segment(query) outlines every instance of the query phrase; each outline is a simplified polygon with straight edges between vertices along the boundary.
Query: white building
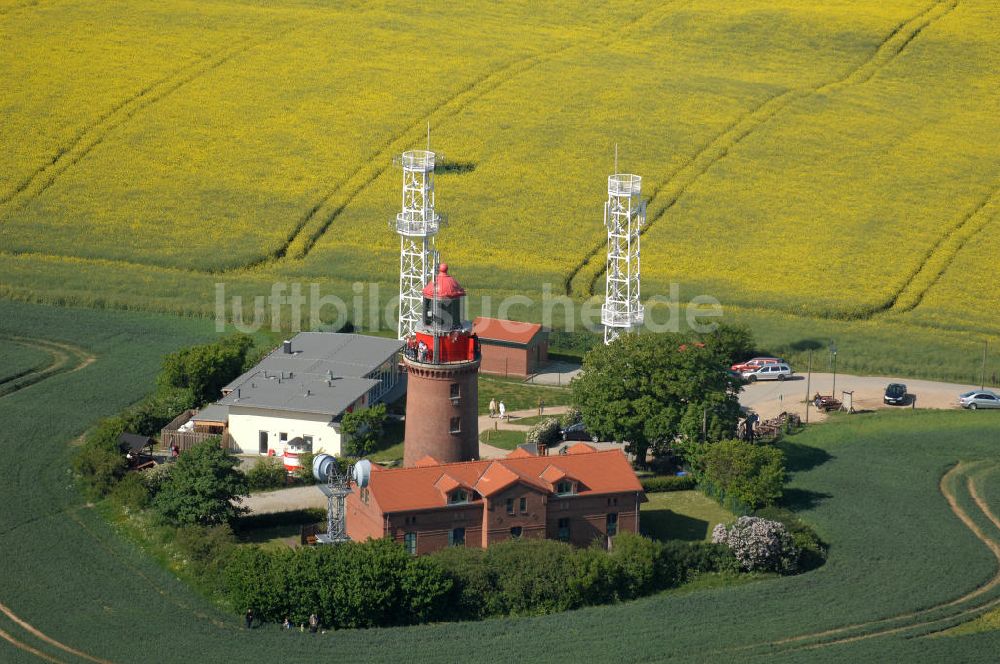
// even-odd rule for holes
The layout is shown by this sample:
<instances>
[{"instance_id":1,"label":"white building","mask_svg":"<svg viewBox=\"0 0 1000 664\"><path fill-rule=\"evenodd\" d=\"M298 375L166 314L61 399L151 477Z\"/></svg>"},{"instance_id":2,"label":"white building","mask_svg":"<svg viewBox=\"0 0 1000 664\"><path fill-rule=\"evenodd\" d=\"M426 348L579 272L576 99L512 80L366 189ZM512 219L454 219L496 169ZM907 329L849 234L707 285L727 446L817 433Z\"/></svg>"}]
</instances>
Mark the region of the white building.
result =
<instances>
[{"instance_id":1,"label":"white building","mask_svg":"<svg viewBox=\"0 0 1000 664\"><path fill-rule=\"evenodd\" d=\"M225 420L234 447L244 454L283 456L286 468L298 467L297 455L303 452L324 452L338 456L343 449L340 422L344 413L398 398L406 388L399 367L399 354L404 343L400 340L349 334L304 331L269 354L255 367L223 388L223 398L191 419L197 422L203 413L213 421Z\"/></svg>"}]
</instances>

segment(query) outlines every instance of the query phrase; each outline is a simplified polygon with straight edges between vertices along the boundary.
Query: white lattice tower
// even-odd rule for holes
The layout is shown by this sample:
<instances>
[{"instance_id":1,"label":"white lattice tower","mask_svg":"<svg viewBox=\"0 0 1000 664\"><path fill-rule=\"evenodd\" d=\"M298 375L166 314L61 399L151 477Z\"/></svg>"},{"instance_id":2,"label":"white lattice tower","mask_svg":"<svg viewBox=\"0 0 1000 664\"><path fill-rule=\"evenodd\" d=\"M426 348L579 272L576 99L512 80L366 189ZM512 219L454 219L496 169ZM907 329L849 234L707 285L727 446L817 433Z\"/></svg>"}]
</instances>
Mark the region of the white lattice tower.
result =
<instances>
[{"instance_id":1,"label":"white lattice tower","mask_svg":"<svg viewBox=\"0 0 1000 664\"><path fill-rule=\"evenodd\" d=\"M421 292L424 286L434 275L434 238L438 231L441 220L435 210L434 185L435 152L422 150L405 151L400 160L403 172L402 209L396 218L396 230L401 238L400 263L400 300L398 338L403 339L410 337L421 318L422 297Z\"/></svg>"},{"instance_id":2,"label":"white lattice tower","mask_svg":"<svg viewBox=\"0 0 1000 664\"><path fill-rule=\"evenodd\" d=\"M629 174L615 174L608 177L608 199L605 205L604 219L608 237L606 281L606 298L602 308L602 321L605 331L605 343L609 344L619 336L633 331L642 325L644 313L640 300L640 240L641 230L645 222L645 202L641 198L641 176Z\"/></svg>"}]
</instances>

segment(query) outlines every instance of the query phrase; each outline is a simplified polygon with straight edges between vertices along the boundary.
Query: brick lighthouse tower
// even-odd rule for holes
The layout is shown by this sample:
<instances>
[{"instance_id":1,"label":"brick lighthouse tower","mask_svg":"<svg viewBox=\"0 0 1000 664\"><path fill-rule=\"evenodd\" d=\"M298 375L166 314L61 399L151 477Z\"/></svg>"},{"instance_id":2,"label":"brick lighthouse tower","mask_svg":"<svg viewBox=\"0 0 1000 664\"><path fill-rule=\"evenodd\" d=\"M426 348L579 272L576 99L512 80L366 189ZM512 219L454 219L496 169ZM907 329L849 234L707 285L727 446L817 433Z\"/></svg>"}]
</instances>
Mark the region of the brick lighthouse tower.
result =
<instances>
[{"instance_id":1,"label":"brick lighthouse tower","mask_svg":"<svg viewBox=\"0 0 1000 664\"><path fill-rule=\"evenodd\" d=\"M465 461L478 459L478 372L480 364L479 342L469 322L462 319L465 291L449 273L447 264L442 263L437 273L422 291L422 317L412 336L408 338L404 361L408 375L404 446L404 466L412 466L428 455L442 463Z\"/></svg>"}]
</instances>

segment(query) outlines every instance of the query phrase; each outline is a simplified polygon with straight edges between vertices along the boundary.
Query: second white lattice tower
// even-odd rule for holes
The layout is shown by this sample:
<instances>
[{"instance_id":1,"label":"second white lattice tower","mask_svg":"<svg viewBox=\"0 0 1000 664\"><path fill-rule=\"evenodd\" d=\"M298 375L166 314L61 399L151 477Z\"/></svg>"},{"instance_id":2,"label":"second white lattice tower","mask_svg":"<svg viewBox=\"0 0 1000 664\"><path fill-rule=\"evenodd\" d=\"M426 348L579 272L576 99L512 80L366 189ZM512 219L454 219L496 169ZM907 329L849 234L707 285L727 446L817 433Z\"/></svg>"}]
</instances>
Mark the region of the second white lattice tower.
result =
<instances>
[{"instance_id":1,"label":"second white lattice tower","mask_svg":"<svg viewBox=\"0 0 1000 664\"><path fill-rule=\"evenodd\" d=\"M644 311L640 301L640 244L641 230L645 222L645 202L641 198L641 177L633 174L615 174L608 177L608 199L605 205L604 219L608 237L606 281L606 297L602 309L601 321L604 327L604 338L607 345L619 336L634 331L643 324Z\"/></svg>"},{"instance_id":2,"label":"second white lattice tower","mask_svg":"<svg viewBox=\"0 0 1000 664\"><path fill-rule=\"evenodd\" d=\"M400 161L403 173L402 209L396 218L396 230L401 238L400 263L400 293L398 339L410 338L421 318L422 297L421 292L424 286L434 276L434 239L439 229L441 220L435 209L434 186L435 152L422 150L404 151Z\"/></svg>"}]
</instances>

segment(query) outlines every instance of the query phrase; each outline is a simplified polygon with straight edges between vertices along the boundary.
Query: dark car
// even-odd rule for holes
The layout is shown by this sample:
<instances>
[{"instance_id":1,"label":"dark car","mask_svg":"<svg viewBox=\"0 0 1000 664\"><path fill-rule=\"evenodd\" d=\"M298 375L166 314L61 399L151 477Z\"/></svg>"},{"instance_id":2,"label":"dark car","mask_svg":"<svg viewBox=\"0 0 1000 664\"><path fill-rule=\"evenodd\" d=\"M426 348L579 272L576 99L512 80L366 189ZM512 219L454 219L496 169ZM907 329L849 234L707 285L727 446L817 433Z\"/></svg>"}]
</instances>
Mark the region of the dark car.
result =
<instances>
[{"instance_id":1,"label":"dark car","mask_svg":"<svg viewBox=\"0 0 1000 664\"><path fill-rule=\"evenodd\" d=\"M561 433L563 441L577 441L598 442L598 438L589 433L585 428L583 422L578 422L563 429Z\"/></svg>"},{"instance_id":2,"label":"dark car","mask_svg":"<svg viewBox=\"0 0 1000 664\"><path fill-rule=\"evenodd\" d=\"M884 403L890 405L905 405L907 402L907 387L905 384L897 383L891 383L885 388L884 399Z\"/></svg>"}]
</instances>

